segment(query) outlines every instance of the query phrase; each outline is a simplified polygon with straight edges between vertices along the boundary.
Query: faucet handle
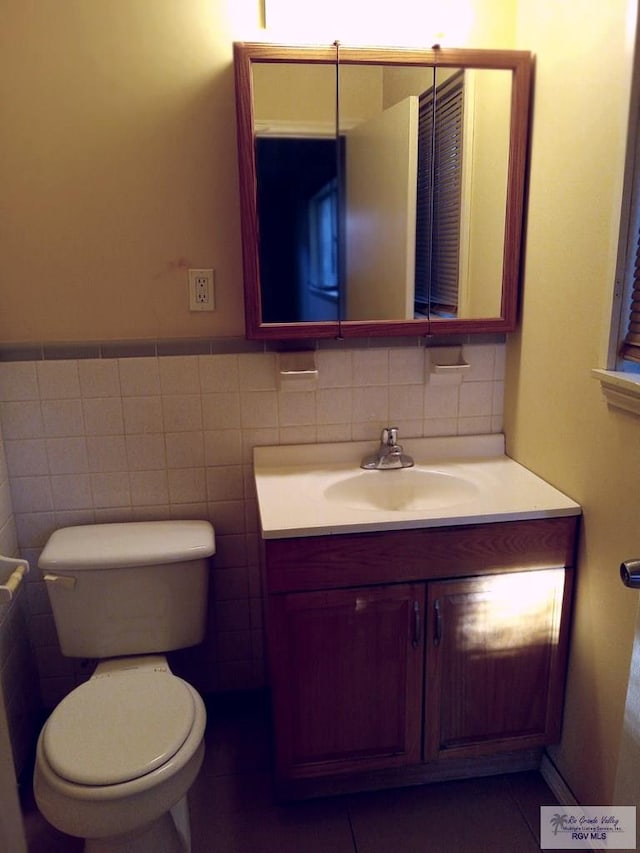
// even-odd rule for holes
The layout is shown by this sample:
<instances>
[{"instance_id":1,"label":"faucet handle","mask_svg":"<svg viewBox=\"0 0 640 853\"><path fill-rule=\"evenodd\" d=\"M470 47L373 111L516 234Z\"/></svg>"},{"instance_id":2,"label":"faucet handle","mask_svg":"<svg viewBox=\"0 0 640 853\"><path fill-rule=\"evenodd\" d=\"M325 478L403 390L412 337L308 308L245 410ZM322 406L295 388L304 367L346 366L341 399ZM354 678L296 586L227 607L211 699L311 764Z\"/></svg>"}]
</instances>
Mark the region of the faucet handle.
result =
<instances>
[{"instance_id":1,"label":"faucet handle","mask_svg":"<svg viewBox=\"0 0 640 853\"><path fill-rule=\"evenodd\" d=\"M397 446L398 432L398 427L386 427L382 430L380 442L382 446L393 447Z\"/></svg>"}]
</instances>

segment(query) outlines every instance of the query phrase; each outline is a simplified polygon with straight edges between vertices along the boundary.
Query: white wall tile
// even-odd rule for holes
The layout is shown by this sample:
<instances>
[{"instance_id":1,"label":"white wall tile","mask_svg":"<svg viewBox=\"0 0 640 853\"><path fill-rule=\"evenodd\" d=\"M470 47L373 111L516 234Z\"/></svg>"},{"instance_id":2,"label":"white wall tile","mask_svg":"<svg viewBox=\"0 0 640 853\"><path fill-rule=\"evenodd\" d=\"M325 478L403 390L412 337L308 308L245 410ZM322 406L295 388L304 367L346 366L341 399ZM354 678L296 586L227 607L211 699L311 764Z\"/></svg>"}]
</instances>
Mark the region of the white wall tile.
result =
<instances>
[{"instance_id":1,"label":"white wall tile","mask_svg":"<svg viewBox=\"0 0 640 853\"><path fill-rule=\"evenodd\" d=\"M277 445L279 440L279 433L277 428L268 427L262 428L247 428L243 427L241 434L242 448L242 460L243 464L252 464L253 460L253 448L257 446L264 446Z\"/></svg>"},{"instance_id":2,"label":"white wall tile","mask_svg":"<svg viewBox=\"0 0 640 853\"><path fill-rule=\"evenodd\" d=\"M494 371L494 379L499 380L504 380L505 376L506 362L506 344L497 344L496 349Z\"/></svg>"},{"instance_id":3,"label":"white wall tile","mask_svg":"<svg viewBox=\"0 0 640 853\"><path fill-rule=\"evenodd\" d=\"M48 512L15 513L15 521L20 548L43 548L48 538L56 526L54 513Z\"/></svg>"},{"instance_id":4,"label":"white wall tile","mask_svg":"<svg viewBox=\"0 0 640 853\"><path fill-rule=\"evenodd\" d=\"M337 351L327 350L316 353L316 364L318 371L318 388L348 388L352 386L353 382L353 368L351 351Z\"/></svg>"},{"instance_id":5,"label":"white wall tile","mask_svg":"<svg viewBox=\"0 0 640 853\"><path fill-rule=\"evenodd\" d=\"M467 344L462 349L462 356L463 360L469 363L470 367L464 376L464 381L475 381L490 380L494 378L496 350L495 344Z\"/></svg>"},{"instance_id":6,"label":"white wall tile","mask_svg":"<svg viewBox=\"0 0 640 853\"><path fill-rule=\"evenodd\" d=\"M123 397L138 397L159 395L160 391L160 382L158 358L124 358L118 360L121 392Z\"/></svg>"},{"instance_id":7,"label":"white wall tile","mask_svg":"<svg viewBox=\"0 0 640 853\"><path fill-rule=\"evenodd\" d=\"M460 417L458 420L458 435L471 435L491 432L491 415L486 416L466 417Z\"/></svg>"},{"instance_id":8,"label":"white wall tile","mask_svg":"<svg viewBox=\"0 0 640 853\"><path fill-rule=\"evenodd\" d=\"M458 430L458 420L455 416L451 418L429 418L424 421L423 434L426 437L443 436L456 435Z\"/></svg>"},{"instance_id":9,"label":"white wall tile","mask_svg":"<svg viewBox=\"0 0 640 853\"><path fill-rule=\"evenodd\" d=\"M219 568L231 568L247 565L247 538L242 535L229 535L223 534L216 537L216 550L215 565Z\"/></svg>"},{"instance_id":10,"label":"white wall tile","mask_svg":"<svg viewBox=\"0 0 640 853\"><path fill-rule=\"evenodd\" d=\"M216 622L220 631L246 630L250 628L250 610L248 600L241 600L225 601L216 603Z\"/></svg>"},{"instance_id":11,"label":"white wall tile","mask_svg":"<svg viewBox=\"0 0 640 853\"><path fill-rule=\"evenodd\" d=\"M284 392L277 395L278 405L278 422L281 427L305 425L315 425L317 420L316 415L316 397L315 392Z\"/></svg>"},{"instance_id":12,"label":"white wall tile","mask_svg":"<svg viewBox=\"0 0 640 853\"><path fill-rule=\"evenodd\" d=\"M163 425L161 399L158 395L150 397L131 397L123 399L124 431L129 434L142 433L159 433L163 431Z\"/></svg>"},{"instance_id":13,"label":"white wall tile","mask_svg":"<svg viewBox=\"0 0 640 853\"><path fill-rule=\"evenodd\" d=\"M200 394L200 384L198 360L196 357L184 356L162 357L158 362L159 368L160 387L162 395L171 395Z\"/></svg>"},{"instance_id":14,"label":"white wall tile","mask_svg":"<svg viewBox=\"0 0 640 853\"><path fill-rule=\"evenodd\" d=\"M106 397L104 398L96 398L84 399L82 403L85 425L86 435L118 435L124 433L123 403L119 397Z\"/></svg>"},{"instance_id":15,"label":"white wall tile","mask_svg":"<svg viewBox=\"0 0 640 853\"><path fill-rule=\"evenodd\" d=\"M239 388L239 373L238 354L225 354L223 355L198 356L201 391L203 394L227 392L237 392Z\"/></svg>"},{"instance_id":16,"label":"white wall tile","mask_svg":"<svg viewBox=\"0 0 640 853\"><path fill-rule=\"evenodd\" d=\"M45 435L52 437L59 437L82 436L85 431L82 407L80 399L63 399L59 400L44 400L41 404Z\"/></svg>"},{"instance_id":17,"label":"white wall tile","mask_svg":"<svg viewBox=\"0 0 640 853\"><path fill-rule=\"evenodd\" d=\"M253 429L257 428L274 427L278 425L278 412L277 395L275 391L249 391L241 393L240 400L241 422L243 428Z\"/></svg>"},{"instance_id":18,"label":"white wall tile","mask_svg":"<svg viewBox=\"0 0 640 853\"><path fill-rule=\"evenodd\" d=\"M389 351L383 348L377 349L356 350L352 351L353 381L354 387L375 385L380 386L387 386L389 379Z\"/></svg>"},{"instance_id":19,"label":"white wall tile","mask_svg":"<svg viewBox=\"0 0 640 853\"><path fill-rule=\"evenodd\" d=\"M84 509L97 504L93 503L89 475L85 474L66 474L51 476L51 486L53 498L53 505L56 510Z\"/></svg>"},{"instance_id":20,"label":"white wall tile","mask_svg":"<svg viewBox=\"0 0 640 853\"><path fill-rule=\"evenodd\" d=\"M389 350L389 382L391 386L398 385L423 385L425 381L425 365L424 350L416 346L412 348L398 348Z\"/></svg>"},{"instance_id":21,"label":"white wall tile","mask_svg":"<svg viewBox=\"0 0 640 853\"><path fill-rule=\"evenodd\" d=\"M57 361L42 361L37 363L37 374L40 397L43 400L55 400L71 398L78 398L80 394L80 386L78 368L78 362L74 360L61 360Z\"/></svg>"},{"instance_id":22,"label":"white wall tile","mask_svg":"<svg viewBox=\"0 0 640 853\"><path fill-rule=\"evenodd\" d=\"M425 419L455 418L458 416L459 404L459 385L435 385L427 384L424 390L424 415Z\"/></svg>"},{"instance_id":23,"label":"white wall tile","mask_svg":"<svg viewBox=\"0 0 640 853\"><path fill-rule=\"evenodd\" d=\"M93 523L95 520L95 511L93 507L85 508L80 509L56 510L55 515L55 527L58 528Z\"/></svg>"},{"instance_id":24,"label":"white wall tile","mask_svg":"<svg viewBox=\"0 0 640 853\"><path fill-rule=\"evenodd\" d=\"M110 436L88 436L86 440L88 463L89 472L104 472L125 471L128 467L128 462L124 435L112 435Z\"/></svg>"},{"instance_id":25,"label":"white wall tile","mask_svg":"<svg viewBox=\"0 0 640 853\"><path fill-rule=\"evenodd\" d=\"M0 421L2 428L2 433L5 440L35 438L44 436L44 425L40 403L36 401L23 401L19 402L3 402L0 408Z\"/></svg>"},{"instance_id":26,"label":"white wall tile","mask_svg":"<svg viewBox=\"0 0 640 853\"><path fill-rule=\"evenodd\" d=\"M318 424L317 431L317 441L320 443L326 443L346 441L352 440L351 422L343 424Z\"/></svg>"},{"instance_id":27,"label":"white wall tile","mask_svg":"<svg viewBox=\"0 0 640 853\"><path fill-rule=\"evenodd\" d=\"M204 448L206 465L210 467L229 465L239 465L242 461L242 444L240 430L223 429L221 430L207 430L204 434Z\"/></svg>"},{"instance_id":28,"label":"white wall tile","mask_svg":"<svg viewBox=\"0 0 640 853\"><path fill-rule=\"evenodd\" d=\"M245 353L238 356L239 372L239 382L241 391L266 390L272 390L277 387L276 358L275 353Z\"/></svg>"},{"instance_id":29,"label":"white wall tile","mask_svg":"<svg viewBox=\"0 0 640 853\"><path fill-rule=\"evenodd\" d=\"M4 441L7 467L11 477L25 476L48 473L45 439L17 439Z\"/></svg>"},{"instance_id":30,"label":"white wall tile","mask_svg":"<svg viewBox=\"0 0 640 853\"><path fill-rule=\"evenodd\" d=\"M120 384L118 364L117 359L87 359L78 361L80 386L82 398L120 396Z\"/></svg>"},{"instance_id":31,"label":"white wall tile","mask_svg":"<svg viewBox=\"0 0 640 853\"><path fill-rule=\"evenodd\" d=\"M375 441L379 440L382 428L387 424L388 420L386 418L379 421L366 421L362 422L354 421L351 426L352 441Z\"/></svg>"},{"instance_id":32,"label":"white wall tile","mask_svg":"<svg viewBox=\"0 0 640 853\"><path fill-rule=\"evenodd\" d=\"M60 438L46 438L46 447L49 470L51 474L85 473L89 471L86 441L84 437Z\"/></svg>"},{"instance_id":33,"label":"white wall tile","mask_svg":"<svg viewBox=\"0 0 640 853\"><path fill-rule=\"evenodd\" d=\"M504 408L504 381L494 381L493 386L492 409L492 414L498 416L502 415Z\"/></svg>"},{"instance_id":34,"label":"white wall tile","mask_svg":"<svg viewBox=\"0 0 640 853\"><path fill-rule=\"evenodd\" d=\"M201 431L187 431L178 433L166 432L165 437L167 467L174 468L204 467L205 462L206 435ZM237 433L233 431L223 431L228 432L237 437ZM207 460L207 464L217 464Z\"/></svg>"},{"instance_id":35,"label":"white wall tile","mask_svg":"<svg viewBox=\"0 0 640 853\"><path fill-rule=\"evenodd\" d=\"M118 507L125 507L131 504L129 472L112 472L108 473L91 473L91 489L93 500L93 504L95 508Z\"/></svg>"},{"instance_id":36,"label":"white wall tile","mask_svg":"<svg viewBox=\"0 0 640 853\"><path fill-rule=\"evenodd\" d=\"M206 502L206 491L205 472L203 468L188 468L184 469L172 469L168 471L168 479L170 500L171 504L179 504L199 502Z\"/></svg>"},{"instance_id":37,"label":"white wall tile","mask_svg":"<svg viewBox=\"0 0 640 853\"><path fill-rule=\"evenodd\" d=\"M239 499L230 501L218 501L209 503L208 510L212 522L218 535L227 534L240 534L245 532L245 508L244 501Z\"/></svg>"},{"instance_id":38,"label":"white wall tile","mask_svg":"<svg viewBox=\"0 0 640 853\"><path fill-rule=\"evenodd\" d=\"M164 429L169 432L192 431L202 429L202 403L200 394L194 395L177 394L170 396L166 396L162 398Z\"/></svg>"},{"instance_id":39,"label":"white wall tile","mask_svg":"<svg viewBox=\"0 0 640 853\"><path fill-rule=\"evenodd\" d=\"M238 392L221 392L217 393L203 394L202 399L203 424L204 430L226 429L237 429L241 426L240 403L240 396Z\"/></svg>"},{"instance_id":40,"label":"white wall tile","mask_svg":"<svg viewBox=\"0 0 640 853\"><path fill-rule=\"evenodd\" d=\"M9 555L19 555L17 530L11 500L8 483L6 481L0 483L0 554Z\"/></svg>"},{"instance_id":41,"label":"white wall tile","mask_svg":"<svg viewBox=\"0 0 640 853\"><path fill-rule=\"evenodd\" d=\"M391 384L389 388L389 417L395 426L398 422L412 420L421 421L423 416L424 402L424 390L422 385L395 385Z\"/></svg>"},{"instance_id":42,"label":"white wall tile","mask_svg":"<svg viewBox=\"0 0 640 853\"><path fill-rule=\"evenodd\" d=\"M11 485L11 499L14 512L32 512L49 511L53 509L51 486L49 476L37 476L33 477L21 477L13 478Z\"/></svg>"},{"instance_id":43,"label":"white wall tile","mask_svg":"<svg viewBox=\"0 0 640 853\"><path fill-rule=\"evenodd\" d=\"M0 402L16 401L37 400L39 396L36 368L37 362L8 362L0 364Z\"/></svg>"},{"instance_id":44,"label":"white wall tile","mask_svg":"<svg viewBox=\"0 0 640 853\"><path fill-rule=\"evenodd\" d=\"M219 466L219 467L207 469L207 499L211 502L220 501L239 500L244 498L243 474L241 466Z\"/></svg>"},{"instance_id":45,"label":"white wall tile","mask_svg":"<svg viewBox=\"0 0 640 853\"><path fill-rule=\"evenodd\" d=\"M285 426L280 428L279 435L279 442L282 444L311 444L317 442L317 429L315 425L302 425L298 426Z\"/></svg>"},{"instance_id":46,"label":"white wall tile","mask_svg":"<svg viewBox=\"0 0 640 853\"><path fill-rule=\"evenodd\" d=\"M129 476L131 502L133 506L142 506L165 505L169 503L168 475L165 469L154 471L130 471Z\"/></svg>"},{"instance_id":47,"label":"white wall tile","mask_svg":"<svg viewBox=\"0 0 640 853\"><path fill-rule=\"evenodd\" d=\"M459 417L469 417L486 416L492 414L493 387L493 382L489 381L472 382L463 381L460 387L459 408Z\"/></svg>"},{"instance_id":48,"label":"white wall tile","mask_svg":"<svg viewBox=\"0 0 640 853\"><path fill-rule=\"evenodd\" d=\"M216 601L239 600L248 600L249 594L248 575L246 567L236 567L238 568L214 570L211 581Z\"/></svg>"},{"instance_id":49,"label":"white wall tile","mask_svg":"<svg viewBox=\"0 0 640 853\"><path fill-rule=\"evenodd\" d=\"M352 418L354 423L374 423L381 426L386 425L389 415L389 390L388 385L382 386L358 387L353 388L352 407Z\"/></svg>"},{"instance_id":50,"label":"white wall tile","mask_svg":"<svg viewBox=\"0 0 640 853\"><path fill-rule=\"evenodd\" d=\"M129 471L154 470L167 468L164 436L160 433L146 434L126 435L125 440Z\"/></svg>"}]
</instances>

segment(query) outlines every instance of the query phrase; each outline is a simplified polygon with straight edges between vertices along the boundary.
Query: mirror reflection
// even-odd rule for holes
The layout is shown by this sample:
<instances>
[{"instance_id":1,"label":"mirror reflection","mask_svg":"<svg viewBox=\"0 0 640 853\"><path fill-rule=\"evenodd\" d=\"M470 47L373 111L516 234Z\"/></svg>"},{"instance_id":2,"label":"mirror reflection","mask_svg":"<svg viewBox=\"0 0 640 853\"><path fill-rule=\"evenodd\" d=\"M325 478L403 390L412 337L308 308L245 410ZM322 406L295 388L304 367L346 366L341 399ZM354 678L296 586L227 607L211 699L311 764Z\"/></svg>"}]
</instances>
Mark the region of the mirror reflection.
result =
<instances>
[{"instance_id":1,"label":"mirror reflection","mask_svg":"<svg viewBox=\"0 0 640 853\"><path fill-rule=\"evenodd\" d=\"M327 336L335 333L353 335L507 330L514 326L522 225L531 55L513 51L415 51L286 47L236 44L236 66L247 334L257 337Z\"/></svg>"},{"instance_id":2,"label":"mirror reflection","mask_svg":"<svg viewBox=\"0 0 640 853\"><path fill-rule=\"evenodd\" d=\"M254 115L260 274L262 299L262 320L266 323L286 323L304 321L337 321L339 317L339 235L338 170L336 139L336 67L331 65L281 63L269 64L256 63L253 68Z\"/></svg>"},{"instance_id":3,"label":"mirror reflection","mask_svg":"<svg viewBox=\"0 0 640 853\"><path fill-rule=\"evenodd\" d=\"M253 69L260 263L264 323L342 320L409 320L414 319L494 317L500 316L511 100L511 72L506 70L367 65L331 65L255 63ZM336 129L336 77L339 109Z\"/></svg>"}]
</instances>

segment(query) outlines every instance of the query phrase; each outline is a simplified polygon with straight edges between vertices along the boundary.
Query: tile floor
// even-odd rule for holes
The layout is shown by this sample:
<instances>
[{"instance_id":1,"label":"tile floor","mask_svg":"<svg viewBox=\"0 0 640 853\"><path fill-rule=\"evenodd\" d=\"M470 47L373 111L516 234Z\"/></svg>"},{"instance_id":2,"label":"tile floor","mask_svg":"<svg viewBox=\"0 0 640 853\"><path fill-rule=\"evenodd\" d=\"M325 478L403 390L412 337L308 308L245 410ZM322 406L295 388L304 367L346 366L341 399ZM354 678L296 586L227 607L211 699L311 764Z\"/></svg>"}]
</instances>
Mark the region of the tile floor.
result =
<instances>
[{"instance_id":1,"label":"tile floor","mask_svg":"<svg viewBox=\"0 0 640 853\"><path fill-rule=\"evenodd\" d=\"M269 720L263 695L255 695L236 702L217 700L210 709L205 762L190 795L193 853L534 853L538 850L539 806L556 804L556 800L538 773L533 772L434 784L424 786L285 804L276 803L273 796ZM39 816L29 795L25 797L24 813L30 853L80 853L82 844L49 828Z\"/></svg>"}]
</instances>

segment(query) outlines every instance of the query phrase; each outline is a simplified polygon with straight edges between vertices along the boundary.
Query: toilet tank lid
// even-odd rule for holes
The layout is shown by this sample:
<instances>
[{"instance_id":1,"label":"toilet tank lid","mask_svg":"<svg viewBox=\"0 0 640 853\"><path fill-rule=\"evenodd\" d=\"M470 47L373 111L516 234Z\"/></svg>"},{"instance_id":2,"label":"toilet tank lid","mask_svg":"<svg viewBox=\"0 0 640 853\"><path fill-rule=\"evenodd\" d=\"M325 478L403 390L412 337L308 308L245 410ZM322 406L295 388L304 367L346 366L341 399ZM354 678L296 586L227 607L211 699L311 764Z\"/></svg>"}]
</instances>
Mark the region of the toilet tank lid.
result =
<instances>
[{"instance_id":1,"label":"toilet tank lid","mask_svg":"<svg viewBox=\"0 0 640 853\"><path fill-rule=\"evenodd\" d=\"M45 570L74 570L148 565L190 561L208 557L215 553L215 541L214 530L210 522L195 520L112 523L76 526L58 529L50 537L39 559L38 566Z\"/></svg>"}]
</instances>

